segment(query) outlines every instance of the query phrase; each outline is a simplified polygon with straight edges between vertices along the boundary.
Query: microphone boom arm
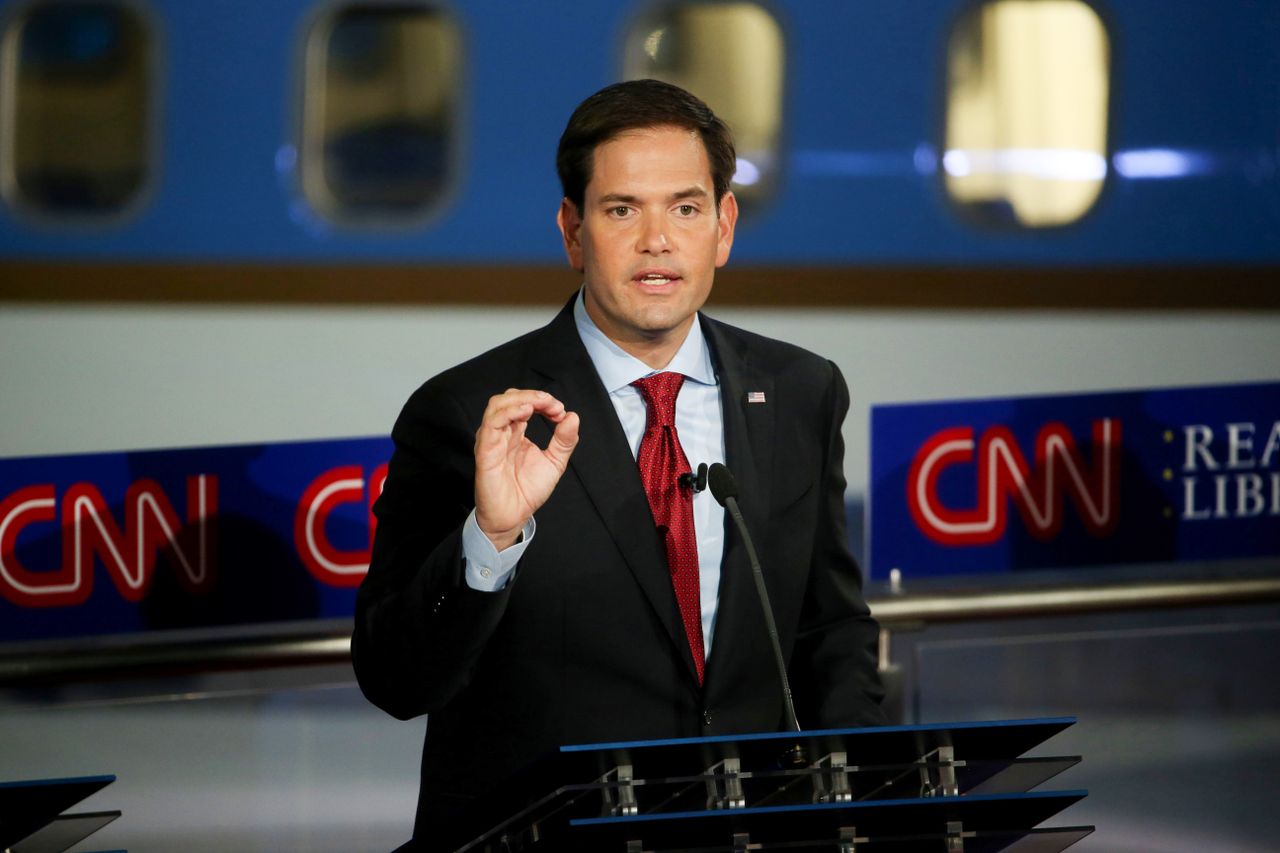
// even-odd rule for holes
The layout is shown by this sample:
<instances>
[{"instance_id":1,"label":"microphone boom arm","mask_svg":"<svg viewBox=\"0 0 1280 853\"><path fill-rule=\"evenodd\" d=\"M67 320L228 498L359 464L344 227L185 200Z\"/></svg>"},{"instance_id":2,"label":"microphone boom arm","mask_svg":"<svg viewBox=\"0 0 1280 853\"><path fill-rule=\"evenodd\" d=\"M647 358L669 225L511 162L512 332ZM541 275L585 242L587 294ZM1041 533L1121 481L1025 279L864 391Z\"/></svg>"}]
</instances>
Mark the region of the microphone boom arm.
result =
<instances>
[{"instance_id":1,"label":"microphone boom arm","mask_svg":"<svg viewBox=\"0 0 1280 853\"><path fill-rule=\"evenodd\" d=\"M735 496L736 488L726 467L718 464L712 466L711 487L714 496L729 512L737 527L745 545L781 682L786 720L789 730L801 731L795 712L791 691L772 609L758 557ZM719 488L723 482L728 488Z\"/></svg>"}]
</instances>

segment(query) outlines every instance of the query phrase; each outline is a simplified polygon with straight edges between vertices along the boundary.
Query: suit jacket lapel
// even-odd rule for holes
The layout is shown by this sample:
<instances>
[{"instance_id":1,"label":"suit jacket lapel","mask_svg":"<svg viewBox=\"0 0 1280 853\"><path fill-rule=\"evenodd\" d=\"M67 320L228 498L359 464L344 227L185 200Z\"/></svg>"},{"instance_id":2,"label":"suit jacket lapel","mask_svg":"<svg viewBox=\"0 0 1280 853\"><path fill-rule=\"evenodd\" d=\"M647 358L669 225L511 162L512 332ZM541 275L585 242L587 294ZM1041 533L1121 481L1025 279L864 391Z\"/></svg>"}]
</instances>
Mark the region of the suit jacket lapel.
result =
<instances>
[{"instance_id":1,"label":"suit jacket lapel","mask_svg":"<svg viewBox=\"0 0 1280 853\"><path fill-rule=\"evenodd\" d=\"M774 451L774 389L772 376L754 364L743 340L727 335L720 325L708 319L702 323L716 363L721 392L726 462L739 488L738 504L758 552L763 551L766 532L768 497L772 486L771 467ZM761 661L744 661L737 656L745 644L733 641L756 631L761 617L746 549L731 519L726 512L726 545L722 565L716 629L708 671L708 687L728 682L738 667L762 665ZM748 402L749 392L753 399L765 402Z\"/></svg>"},{"instance_id":2,"label":"suit jacket lapel","mask_svg":"<svg viewBox=\"0 0 1280 853\"><path fill-rule=\"evenodd\" d=\"M579 415L581 422L580 441L570 460L570 471L565 475L577 477L614 541L632 574L670 636L684 654L689 676L696 683L696 672L680 618L664 552L656 534L649 505L625 435L614 408L577 333L571 302L543 331L543 341L530 367L547 380L543 387ZM552 431L545 421L538 419L527 430L531 439L544 446Z\"/></svg>"},{"instance_id":3,"label":"suit jacket lapel","mask_svg":"<svg viewBox=\"0 0 1280 853\"><path fill-rule=\"evenodd\" d=\"M739 487L739 504L754 535L763 535L771 480L770 467L774 452L774 391L772 375L753 363L744 341L727 335L719 324L709 320L703 323L716 362L720 383L727 463Z\"/></svg>"}]
</instances>

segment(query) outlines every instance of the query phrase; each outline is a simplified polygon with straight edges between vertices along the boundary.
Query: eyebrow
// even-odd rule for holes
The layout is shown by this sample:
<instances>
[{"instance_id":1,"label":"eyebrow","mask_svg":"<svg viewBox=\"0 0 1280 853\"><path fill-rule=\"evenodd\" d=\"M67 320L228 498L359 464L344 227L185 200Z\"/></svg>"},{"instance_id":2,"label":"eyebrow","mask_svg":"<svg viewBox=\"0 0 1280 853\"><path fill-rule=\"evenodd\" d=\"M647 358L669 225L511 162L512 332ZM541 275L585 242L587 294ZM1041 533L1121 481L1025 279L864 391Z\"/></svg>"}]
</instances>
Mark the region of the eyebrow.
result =
<instances>
[{"instance_id":1,"label":"eyebrow","mask_svg":"<svg viewBox=\"0 0 1280 853\"><path fill-rule=\"evenodd\" d=\"M676 201L688 199L705 199L710 197L709 191L701 187L695 186L674 193L669 196L668 201ZM599 200L600 204L622 203L635 204L640 202L639 197L630 194L613 193L602 196Z\"/></svg>"}]
</instances>

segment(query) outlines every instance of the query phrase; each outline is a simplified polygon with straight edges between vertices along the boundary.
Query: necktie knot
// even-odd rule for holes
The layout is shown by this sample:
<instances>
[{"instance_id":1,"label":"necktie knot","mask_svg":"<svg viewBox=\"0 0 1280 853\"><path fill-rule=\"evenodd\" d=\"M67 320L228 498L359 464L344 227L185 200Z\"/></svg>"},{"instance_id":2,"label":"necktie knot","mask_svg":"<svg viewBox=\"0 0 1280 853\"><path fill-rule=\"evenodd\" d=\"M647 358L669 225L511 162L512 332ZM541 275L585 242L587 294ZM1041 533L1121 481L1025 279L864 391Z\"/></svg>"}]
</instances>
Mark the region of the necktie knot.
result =
<instances>
[{"instance_id":1,"label":"necktie knot","mask_svg":"<svg viewBox=\"0 0 1280 853\"><path fill-rule=\"evenodd\" d=\"M639 390L647 406L647 430L657 427L674 426L675 409L677 396L685 378L683 374L676 372L662 372L636 380L631 384Z\"/></svg>"}]
</instances>

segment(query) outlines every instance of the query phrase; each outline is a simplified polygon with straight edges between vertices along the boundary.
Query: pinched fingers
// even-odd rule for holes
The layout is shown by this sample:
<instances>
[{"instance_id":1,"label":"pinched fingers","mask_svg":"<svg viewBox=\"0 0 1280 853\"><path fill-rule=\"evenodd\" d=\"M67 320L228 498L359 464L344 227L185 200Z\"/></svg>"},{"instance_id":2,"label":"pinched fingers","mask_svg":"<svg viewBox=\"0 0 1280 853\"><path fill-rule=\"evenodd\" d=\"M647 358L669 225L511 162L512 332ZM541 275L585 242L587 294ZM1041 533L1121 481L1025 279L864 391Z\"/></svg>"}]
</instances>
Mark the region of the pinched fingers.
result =
<instances>
[{"instance_id":1,"label":"pinched fingers","mask_svg":"<svg viewBox=\"0 0 1280 853\"><path fill-rule=\"evenodd\" d=\"M510 388L504 392L491 397L486 407L476 438L476 452L490 459L493 452L513 452L521 444L527 424L534 414L539 414L557 426L557 434L568 413L563 403L546 391ZM567 446L570 450L576 442L576 438Z\"/></svg>"},{"instance_id":2,"label":"pinched fingers","mask_svg":"<svg viewBox=\"0 0 1280 853\"><path fill-rule=\"evenodd\" d=\"M565 408L563 403L545 391L518 389L513 388L490 398L482 419L482 426L501 430L515 421L527 421L535 412L556 423L564 418Z\"/></svg>"},{"instance_id":3,"label":"pinched fingers","mask_svg":"<svg viewBox=\"0 0 1280 853\"><path fill-rule=\"evenodd\" d=\"M578 416L566 410L562 402L546 392L516 389L509 390L490 399L477 432L475 448L475 482L476 520L482 532L500 549L510 544L531 515L546 501L566 468L570 456L578 441ZM524 436L527 424L536 412L554 424L553 436L544 451Z\"/></svg>"}]
</instances>

